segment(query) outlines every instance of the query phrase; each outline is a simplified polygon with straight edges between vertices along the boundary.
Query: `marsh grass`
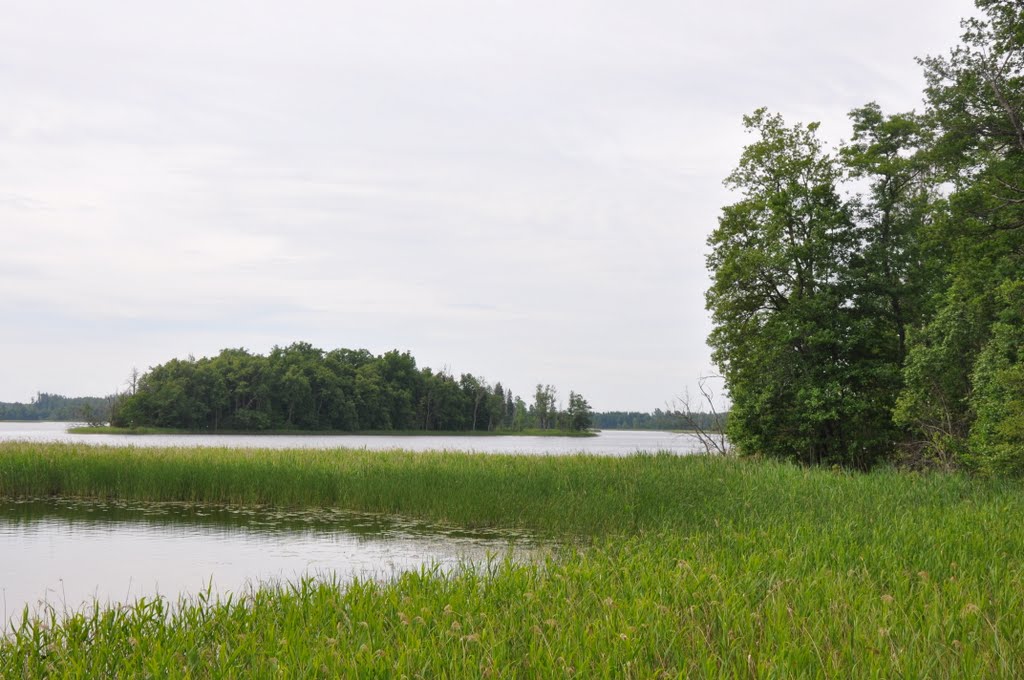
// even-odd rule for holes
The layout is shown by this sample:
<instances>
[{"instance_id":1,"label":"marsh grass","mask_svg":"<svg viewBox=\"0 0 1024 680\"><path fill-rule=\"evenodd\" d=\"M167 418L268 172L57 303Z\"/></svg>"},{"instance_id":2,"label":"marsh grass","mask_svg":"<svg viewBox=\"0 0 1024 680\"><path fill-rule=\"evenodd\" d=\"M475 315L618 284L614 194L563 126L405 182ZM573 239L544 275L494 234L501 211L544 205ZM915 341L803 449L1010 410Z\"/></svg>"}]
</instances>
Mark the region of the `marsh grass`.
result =
<instances>
[{"instance_id":1,"label":"marsh grass","mask_svg":"<svg viewBox=\"0 0 1024 680\"><path fill-rule=\"evenodd\" d=\"M206 596L174 608L159 600L69 618L27 619L0 649L0 676L92 677L119 675L254 677L1018 677L1024 674L1024 497L1020 483L882 471L864 476L764 462L652 455L625 458L502 456L449 453L110 449L52 444L0 444L0 496L48 495L265 504L295 507L334 506L366 511L395 513L468 526L519 527L577 541L556 559L525 565L503 560L445 575L428 567L388 583L304 583L262 589L240 599L216 601Z\"/></svg>"}]
</instances>

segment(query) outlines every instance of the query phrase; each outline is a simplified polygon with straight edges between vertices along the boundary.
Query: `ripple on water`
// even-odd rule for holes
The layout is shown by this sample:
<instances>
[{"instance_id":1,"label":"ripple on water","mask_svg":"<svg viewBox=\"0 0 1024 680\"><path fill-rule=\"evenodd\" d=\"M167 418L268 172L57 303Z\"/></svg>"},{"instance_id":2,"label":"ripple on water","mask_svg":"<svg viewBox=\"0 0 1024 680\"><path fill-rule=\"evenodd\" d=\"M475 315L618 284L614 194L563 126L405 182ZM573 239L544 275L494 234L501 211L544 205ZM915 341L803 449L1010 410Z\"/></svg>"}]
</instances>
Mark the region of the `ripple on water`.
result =
<instances>
[{"instance_id":1,"label":"ripple on water","mask_svg":"<svg viewBox=\"0 0 1024 680\"><path fill-rule=\"evenodd\" d=\"M177 503L147 503L66 499L24 499L0 502L0 596L6 623L27 607L36 612L46 606L68 613L91 607L94 600L105 606L132 602L142 597L164 596L174 603L179 597L211 590L217 594L240 593L259 584L292 581L308 576L346 581L356 578L389 579L402 572L433 564L446 571L466 562L481 563L496 555L512 554L513 559L529 559L551 548L526 533L494 530L472 531L402 518L330 509L290 511Z\"/></svg>"}]
</instances>

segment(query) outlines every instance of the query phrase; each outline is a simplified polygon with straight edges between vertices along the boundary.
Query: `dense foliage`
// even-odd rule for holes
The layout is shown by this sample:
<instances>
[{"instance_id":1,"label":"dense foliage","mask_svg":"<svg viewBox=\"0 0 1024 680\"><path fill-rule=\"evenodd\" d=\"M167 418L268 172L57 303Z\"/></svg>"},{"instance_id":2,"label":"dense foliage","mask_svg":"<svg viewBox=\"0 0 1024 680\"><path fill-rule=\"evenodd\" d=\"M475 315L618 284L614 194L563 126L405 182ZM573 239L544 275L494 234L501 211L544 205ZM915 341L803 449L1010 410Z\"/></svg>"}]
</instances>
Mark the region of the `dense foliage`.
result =
<instances>
[{"instance_id":1,"label":"dense foliage","mask_svg":"<svg viewBox=\"0 0 1024 680\"><path fill-rule=\"evenodd\" d=\"M56 394L38 393L30 403L14 402L0 402L0 420L39 421L108 421L114 397L79 397L71 398Z\"/></svg>"},{"instance_id":2,"label":"dense foliage","mask_svg":"<svg viewBox=\"0 0 1024 680\"><path fill-rule=\"evenodd\" d=\"M727 414L720 414L705 412L693 412L682 410L668 410L656 409L652 412L622 411L596 412L593 415L593 427L600 429L646 430L688 430L699 429L707 431L714 431L727 420Z\"/></svg>"},{"instance_id":3,"label":"dense foliage","mask_svg":"<svg viewBox=\"0 0 1024 680\"><path fill-rule=\"evenodd\" d=\"M530 406L497 383L491 386L483 379L466 373L457 378L447 373L418 368L412 355L394 350L377 357L366 350L335 349L328 352L301 342L285 347L276 347L266 356L240 349L225 349L213 358L174 359L152 368L139 378L117 405L111 423L121 427L144 426L216 431L303 430L373 431L480 431L542 429L584 430L590 426L590 406L582 396L571 391L566 408L560 409L555 388L539 384Z\"/></svg>"},{"instance_id":4,"label":"dense foliage","mask_svg":"<svg viewBox=\"0 0 1024 680\"><path fill-rule=\"evenodd\" d=\"M791 126L763 109L744 119L755 138L726 182L742 199L725 208L710 242L708 264L715 278L706 298L715 326L709 340L733 400L728 434L740 451L807 462L868 467L899 450L915 463L955 464L994 472L1024 472L1024 101L1024 5L1010 0L977 0L981 17L964 21L962 43L947 56L921 59L927 80L926 111L887 115L873 102L850 113L853 135L834 153L827 153L817 135L817 124Z\"/></svg>"}]
</instances>

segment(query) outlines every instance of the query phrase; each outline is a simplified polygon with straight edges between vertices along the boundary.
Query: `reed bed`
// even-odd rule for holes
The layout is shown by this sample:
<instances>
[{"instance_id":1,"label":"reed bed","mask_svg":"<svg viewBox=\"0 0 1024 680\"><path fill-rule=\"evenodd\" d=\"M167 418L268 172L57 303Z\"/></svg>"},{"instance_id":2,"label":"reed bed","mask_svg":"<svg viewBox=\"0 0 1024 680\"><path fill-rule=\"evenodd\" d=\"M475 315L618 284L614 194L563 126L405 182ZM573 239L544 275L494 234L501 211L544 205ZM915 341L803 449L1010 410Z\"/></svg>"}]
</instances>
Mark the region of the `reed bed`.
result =
<instances>
[{"instance_id":1,"label":"reed bed","mask_svg":"<svg viewBox=\"0 0 1024 680\"><path fill-rule=\"evenodd\" d=\"M641 455L626 458L505 456L446 453L109 449L68 445L0 444L0 497L51 495L307 507L326 506L394 513L469 526L519 527L571 540L575 547L544 563L518 564L505 560L444 575L428 567L388 583L303 583L267 588L222 602L201 596L175 608L160 600L64 618L25 619L9 640L0 644L0 677L192 676L245 677L1018 677L1024 674L1024 488L1017 482L889 471L858 475L765 462Z\"/></svg>"}]
</instances>

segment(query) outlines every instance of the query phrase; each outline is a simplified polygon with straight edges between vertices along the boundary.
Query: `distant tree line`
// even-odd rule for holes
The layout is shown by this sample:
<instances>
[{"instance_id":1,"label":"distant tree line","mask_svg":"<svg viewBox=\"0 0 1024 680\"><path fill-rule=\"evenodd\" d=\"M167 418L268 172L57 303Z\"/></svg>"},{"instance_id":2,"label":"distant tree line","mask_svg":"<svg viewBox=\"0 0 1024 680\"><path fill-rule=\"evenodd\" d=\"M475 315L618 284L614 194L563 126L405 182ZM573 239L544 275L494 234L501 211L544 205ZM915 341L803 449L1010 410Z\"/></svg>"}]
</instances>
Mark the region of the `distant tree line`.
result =
<instances>
[{"instance_id":1,"label":"distant tree line","mask_svg":"<svg viewBox=\"0 0 1024 680\"><path fill-rule=\"evenodd\" d=\"M761 109L744 119L752 139L726 183L740 199L725 208L709 243L708 265L714 278L706 299L715 324L709 342L730 394L729 440L742 452L821 464L865 468L896 457L913 464L957 467L997 474L1024 474L1024 4L1017 0L976 0L977 17L962 21L962 41L946 55L921 59L925 77L924 110L890 114L872 102L852 111L850 139L831 152L818 140L818 124L788 126L781 117Z\"/></svg>"},{"instance_id":2,"label":"distant tree line","mask_svg":"<svg viewBox=\"0 0 1024 680\"><path fill-rule=\"evenodd\" d=\"M38 393L29 403L13 402L0 402L0 420L7 421L15 420L26 421L71 421L106 422L110 420L111 410L116 398L112 396L106 397L77 397L71 398L56 394Z\"/></svg>"},{"instance_id":3,"label":"distant tree line","mask_svg":"<svg viewBox=\"0 0 1024 680\"><path fill-rule=\"evenodd\" d=\"M682 410L666 410L656 409L652 412L619 411L597 412L593 414L594 427L600 429L649 430L696 430L715 431L727 421L727 415L701 412L689 412Z\"/></svg>"},{"instance_id":4,"label":"distant tree line","mask_svg":"<svg viewBox=\"0 0 1024 680\"><path fill-rule=\"evenodd\" d=\"M556 390L551 385L538 385L530 405L501 385L467 373L457 377L447 372L418 367L412 354L395 350L376 356L366 350L336 349L328 352L301 341L285 347L275 347L265 356L242 349L224 349L215 357L170 360L131 380L129 390L118 402L111 420L116 427L149 426L205 431L316 430L355 431L520 431L534 429L585 430L591 426L591 410L585 398L571 391L564 409L560 407Z\"/></svg>"}]
</instances>

